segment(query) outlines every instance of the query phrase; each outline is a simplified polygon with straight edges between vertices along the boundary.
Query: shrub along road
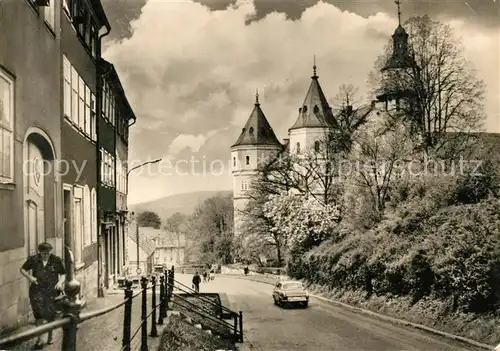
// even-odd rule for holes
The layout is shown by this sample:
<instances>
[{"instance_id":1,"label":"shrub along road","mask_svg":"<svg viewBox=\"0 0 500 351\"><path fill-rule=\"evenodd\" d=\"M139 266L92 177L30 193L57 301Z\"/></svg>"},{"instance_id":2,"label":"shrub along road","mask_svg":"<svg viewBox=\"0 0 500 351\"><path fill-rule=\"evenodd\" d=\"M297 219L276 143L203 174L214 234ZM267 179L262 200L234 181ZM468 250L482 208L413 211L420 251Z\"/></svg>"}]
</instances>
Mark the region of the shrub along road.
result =
<instances>
[{"instance_id":1,"label":"shrub along road","mask_svg":"<svg viewBox=\"0 0 500 351\"><path fill-rule=\"evenodd\" d=\"M201 292L225 292L228 296L233 311L243 310L245 341L244 350L264 350L268 351L279 350L305 350L374 351L470 351L475 349L415 329L398 326L356 313L313 299L308 309L284 309L274 306L271 295L272 285L226 276L217 276L213 282L201 284Z\"/></svg>"}]
</instances>

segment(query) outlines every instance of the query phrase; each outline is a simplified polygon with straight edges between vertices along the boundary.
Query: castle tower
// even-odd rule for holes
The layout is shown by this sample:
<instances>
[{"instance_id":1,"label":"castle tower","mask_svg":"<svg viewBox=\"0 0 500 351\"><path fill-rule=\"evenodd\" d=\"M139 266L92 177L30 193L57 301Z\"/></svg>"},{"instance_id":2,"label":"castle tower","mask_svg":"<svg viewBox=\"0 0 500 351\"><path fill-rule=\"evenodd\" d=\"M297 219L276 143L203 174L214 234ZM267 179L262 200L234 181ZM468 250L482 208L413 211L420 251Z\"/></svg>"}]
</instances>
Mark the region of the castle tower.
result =
<instances>
[{"instance_id":1,"label":"castle tower","mask_svg":"<svg viewBox=\"0 0 500 351\"><path fill-rule=\"evenodd\" d=\"M277 138L273 130L263 112L260 106L258 93L257 91L255 105L238 139L231 147L231 155L233 183L234 223L235 235L241 235L241 226L242 214L249 199L247 193L262 161L279 153L283 147Z\"/></svg>"},{"instance_id":2,"label":"castle tower","mask_svg":"<svg viewBox=\"0 0 500 351\"><path fill-rule=\"evenodd\" d=\"M313 74L310 85L303 103L299 110L299 114L297 119L293 126L289 129L289 138L290 152L299 155L307 150L318 149L324 139L327 132L336 126L336 122L334 116L321 87L318 80L318 76L316 72L316 65L314 62L313 70Z\"/></svg>"},{"instance_id":3,"label":"castle tower","mask_svg":"<svg viewBox=\"0 0 500 351\"><path fill-rule=\"evenodd\" d=\"M404 87L398 83L408 79L398 79L398 77L409 77L408 73L413 74L418 74L418 67L409 51L408 40L409 36L401 24L400 0L395 1L398 7L398 26L392 36L393 40L393 50L392 54L388 59L381 71L383 76L382 80L382 84L376 97L378 101L385 103L386 110L401 110L401 104L411 104L411 98L415 92L409 87Z\"/></svg>"}]
</instances>

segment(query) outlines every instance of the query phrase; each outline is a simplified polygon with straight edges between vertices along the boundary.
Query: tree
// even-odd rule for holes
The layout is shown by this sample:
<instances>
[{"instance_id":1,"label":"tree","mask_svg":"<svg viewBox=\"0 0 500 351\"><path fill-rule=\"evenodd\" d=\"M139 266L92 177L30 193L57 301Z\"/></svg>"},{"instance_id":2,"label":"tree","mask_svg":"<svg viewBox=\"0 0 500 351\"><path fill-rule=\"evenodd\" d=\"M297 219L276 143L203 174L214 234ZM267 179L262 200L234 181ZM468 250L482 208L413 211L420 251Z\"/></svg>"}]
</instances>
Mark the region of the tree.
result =
<instances>
[{"instance_id":1,"label":"tree","mask_svg":"<svg viewBox=\"0 0 500 351\"><path fill-rule=\"evenodd\" d=\"M350 170L348 176L353 182L354 186L361 189L353 191L368 195L373 212L380 217L384 211L394 179L403 176L406 171L406 167L412 165L414 145L412 141L413 140L407 128L403 125L392 125L389 130L384 123L379 123L374 121L365 125L362 129L358 130L355 137L355 146L351 155Z\"/></svg>"},{"instance_id":2,"label":"tree","mask_svg":"<svg viewBox=\"0 0 500 351\"><path fill-rule=\"evenodd\" d=\"M191 217L190 222L191 241L196 243L202 256L202 260L208 263L212 263L215 261L219 261L224 264L232 262L233 256L232 240L234 236L233 227L233 204L232 195L226 196L214 196L204 201L197 209Z\"/></svg>"},{"instance_id":3,"label":"tree","mask_svg":"<svg viewBox=\"0 0 500 351\"><path fill-rule=\"evenodd\" d=\"M186 236L188 229L188 216L179 212L176 212L166 219L164 229L168 232L173 234L176 238L180 248L181 242L181 238L183 235Z\"/></svg>"},{"instance_id":4,"label":"tree","mask_svg":"<svg viewBox=\"0 0 500 351\"><path fill-rule=\"evenodd\" d=\"M143 227L151 227L156 229L160 229L161 225L161 220L158 214L154 212L150 211L146 211L139 213L137 216L137 222L138 226Z\"/></svg>"},{"instance_id":5,"label":"tree","mask_svg":"<svg viewBox=\"0 0 500 351\"><path fill-rule=\"evenodd\" d=\"M387 50L377 61L375 65L376 71L371 74L372 82L385 93L392 92L405 92L411 95L411 103L399 105L398 109L391 111L390 116L395 124L404 121L411 127L412 134L418 136L419 142L418 147L428 154L432 152L438 152L452 141L458 138L465 141L458 143L454 142L454 147L463 146L466 142L468 132L481 129L485 118L483 111L484 85L482 81L477 78L473 69L469 67L467 62L462 53L460 42L455 39L450 26L431 20L428 16L411 18L404 24L409 36L409 52L411 59L405 62L411 62L410 67L404 70L388 70L381 74L380 70L392 54L392 42L387 46Z\"/></svg>"},{"instance_id":6,"label":"tree","mask_svg":"<svg viewBox=\"0 0 500 351\"><path fill-rule=\"evenodd\" d=\"M278 262L278 266L283 264L283 250L285 246L284 238L279 231L273 231L274 223L270 217L266 216L264 210L264 206L268 199L268 194L264 192L258 193L254 190L252 199L247 204L242 214L242 232L240 241L241 251L241 258L263 265L262 254L267 257L274 256Z\"/></svg>"},{"instance_id":7,"label":"tree","mask_svg":"<svg viewBox=\"0 0 500 351\"><path fill-rule=\"evenodd\" d=\"M187 228L186 227L186 223L188 219L188 216L179 212L176 212L166 219L164 227L164 229L170 232L178 233L179 232L185 232Z\"/></svg>"},{"instance_id":8,"label":"tree","mask_svg":"<svg viewBox=\"0 0 500 351\"><path fill-rule=\"evenodd\" d=\"M275 224L271 231L277 233L282 237L284 245L288 252L301 253L308 250L329 238L338 223L338 219L339 213L337 207L330 204L325 204L312 197L288 195L274 195L269 197L269 201L264 206L264 214Z\"/></svg>"}]
</instances>

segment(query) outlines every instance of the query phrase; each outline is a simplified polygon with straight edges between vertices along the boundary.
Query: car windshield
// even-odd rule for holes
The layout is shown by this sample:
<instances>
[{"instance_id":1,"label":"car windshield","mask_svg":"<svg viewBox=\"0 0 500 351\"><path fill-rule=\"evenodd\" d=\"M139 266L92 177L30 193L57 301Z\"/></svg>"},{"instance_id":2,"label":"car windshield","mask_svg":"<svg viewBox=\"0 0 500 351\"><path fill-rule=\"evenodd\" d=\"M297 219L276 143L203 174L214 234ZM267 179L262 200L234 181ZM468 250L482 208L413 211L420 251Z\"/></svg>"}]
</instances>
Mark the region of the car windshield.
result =
<instances>
[{"instance_id":1,"label":"car windshield","mask_svg":"<svg viewBox=\"0 0 500 351\"><path fill-rule=\"evenodd\" d=\"M301 283L287 283L283 284L283 289L285 290L298 289L302 289L303 287Z\"/></svg>"}]
</instances>

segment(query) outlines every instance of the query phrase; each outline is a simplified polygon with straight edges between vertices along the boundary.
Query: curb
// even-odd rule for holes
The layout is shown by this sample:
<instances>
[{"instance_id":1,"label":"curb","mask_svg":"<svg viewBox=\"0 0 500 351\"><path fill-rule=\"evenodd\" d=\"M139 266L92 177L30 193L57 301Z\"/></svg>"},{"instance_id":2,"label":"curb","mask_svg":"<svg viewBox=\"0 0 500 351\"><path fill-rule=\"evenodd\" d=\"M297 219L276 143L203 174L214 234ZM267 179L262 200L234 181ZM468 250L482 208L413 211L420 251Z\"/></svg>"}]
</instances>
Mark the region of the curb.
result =
<instances>
[{"instance_id":1,"label":"curb","mask_svg":"<svg viewBox=\"0 0 500 351\"><path fill-rule=\"evenodd\" d=\"M491 351L495 350L495 346L485 344L463 337L451 334L419 324L410 322L381 314L375 312L360 308L337 301L313 294L308 295L321 301L336 305L349 310L376 318L394 324L408 326L436 335L484 349ZM237 275L225 274L226 276L270 285L274 285L273 283L255 279L252 279L248 277Z\"/></svg>"}]
</instances>

